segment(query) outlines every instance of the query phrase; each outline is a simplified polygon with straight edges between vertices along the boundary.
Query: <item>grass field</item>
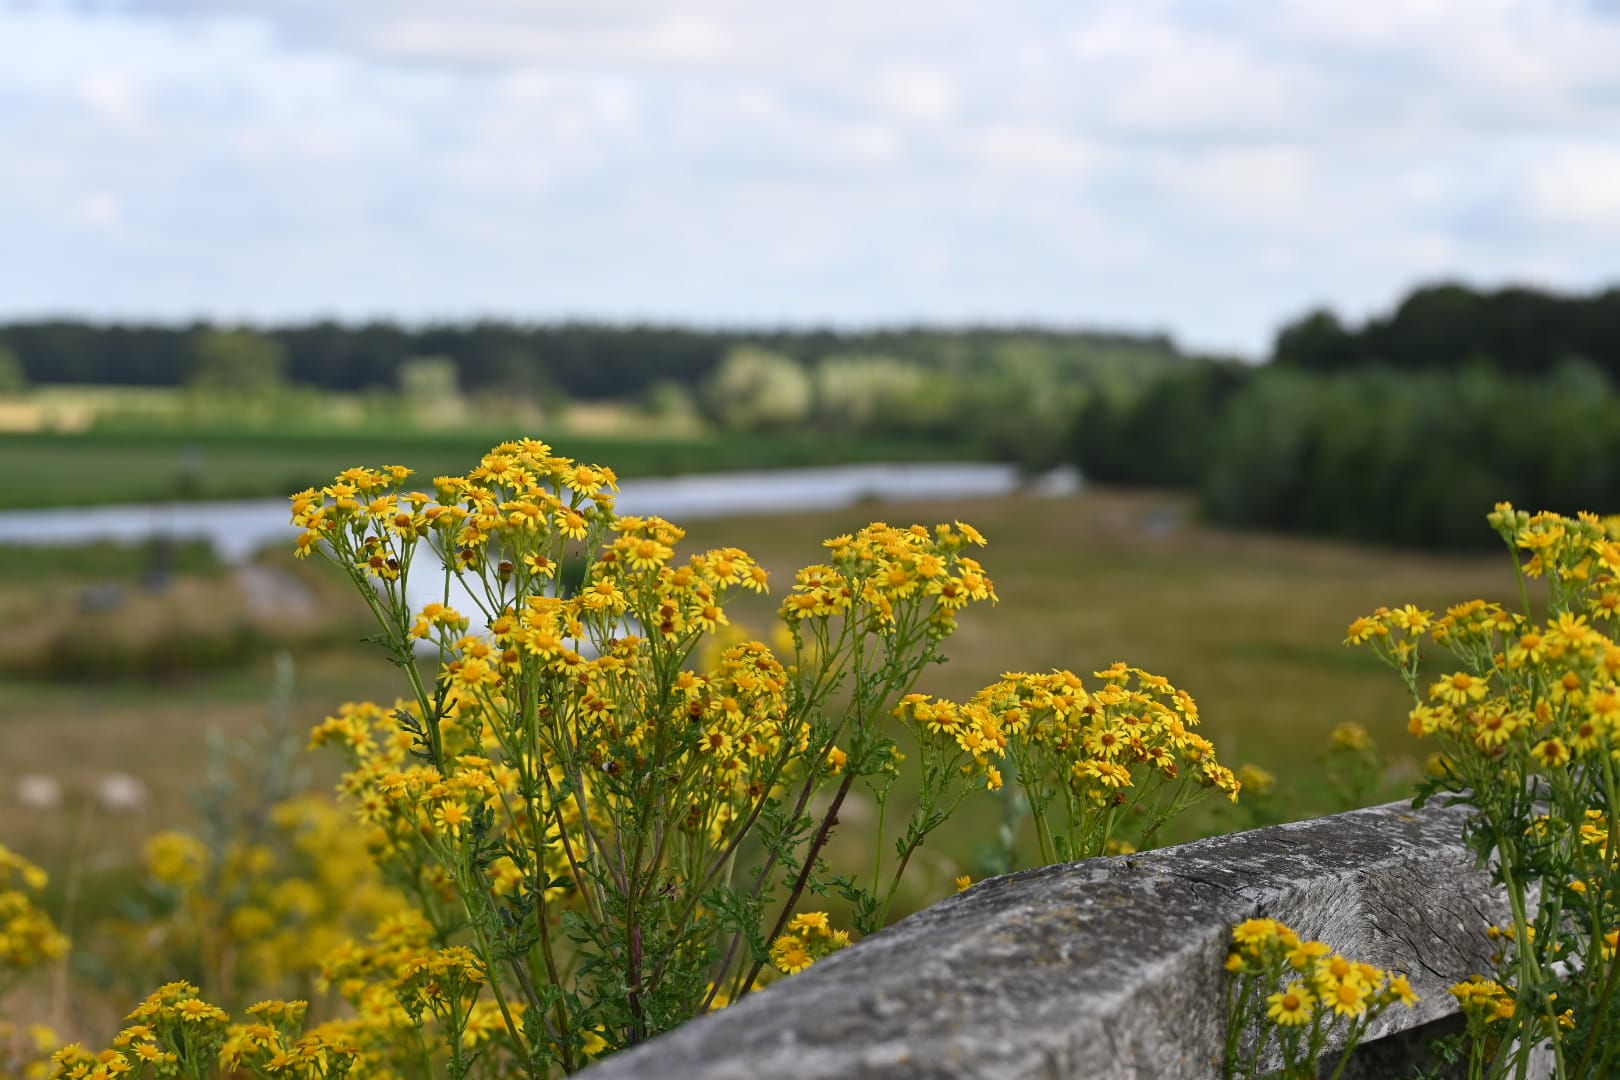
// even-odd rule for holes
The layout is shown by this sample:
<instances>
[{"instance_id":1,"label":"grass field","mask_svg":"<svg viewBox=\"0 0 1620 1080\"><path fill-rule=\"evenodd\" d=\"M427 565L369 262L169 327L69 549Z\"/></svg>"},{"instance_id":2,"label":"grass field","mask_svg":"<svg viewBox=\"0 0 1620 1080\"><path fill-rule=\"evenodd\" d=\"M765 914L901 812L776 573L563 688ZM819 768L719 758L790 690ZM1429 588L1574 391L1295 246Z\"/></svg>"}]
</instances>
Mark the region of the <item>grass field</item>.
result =
<instances>
[{"instance_id":1,"label":"grass field","mask_svg":"<svg viewBox=\"0 0 1620 1080\"><path fill-rule=\"evenodd\" d=\"M1405 794L1424 749L1403 731L1409 703L1397 678L1364 653L1340 645L1347 622L1379 605L1412 601L1436 610L1476 594L1507 601L1514 581L1507 559L1430 557L1211 529L1194 521L1189 500L1171 495L1094 490L1071 498L1011 497L902 506L871 504L847 510L693 523L685 550L732 543L750 550L771 570L776 598L786 593L796 567L821 560L820 541L882 517L896 524L961 519L976 524L991 540L981 558L995 580L1001 603L969 608L947 650L950 661L926 674L920 689L961 698L1008 670L1070 669L1086 674L1121 658L1163 675L1193 693L1222 759L1233 766L1255 762L1279 777L1269 817L1308 817L1345 808L1323 782L1322 751L1333 726L1350 720L1366 726L1384 748L1388 766L1378 798ZM52 872L46 906L57 918L72 895L72 930L90 940L98 920L121 911L138 879L141 844L153 831L196 821L191 794L208 775L212 746L239 750L263 735L271 709L275 669L267 653L242 666L155 681L0 679L0 840ZM366 645L351 622L343 638L300 653L285 715L291 732L305 732L346 699L392 700L400 690L399 674ZM983 795L971 798L921 853L892 911L900 915L949 894L953 875L979 872L978 851L999 824L1000 806ZM58 984L51 1001L72 1003L66 1030L93 1033L113 1024L129 1003L95 991L98 952L84 956L76 982ZM826 854L831 865L848 869L869 865L873 803L858 792L840 810L843 827ZM1161 838L1168 841L1247 826L1253 816L1213 799L1202 804ZM62 590L55 574L44 581L0 580L0 601L16 634L31 618L21 590ZM96 793L116 773L136 778L149 795L139 808L118 810L99 803ZM65 796L55 808L23 804L16 782L29 775L54 779ZM230 577L201 564L180 578L188 593L229 613L229 604L205 598ZM314 790L330 790L340 771L335 755L305 755L303 762ZM733 619L763 632L775 606L769 600L733 609ZM139 567L105 551L89 562L102 578L136 573ZM58 1015L22 992L26 1016Z\"/></svg>"},{"instance_id":2,"label":"grass field","mask_svg":"<svg viewBox=\"0 0 1620 1080\"><path fill-rule=\"evenodd\" d=\"M1165 676L1200 702L1205 732L1232 767L1251 761L1277 774L1276 811L1294 819L1345 809L1323 785L1320 757L1336 724L1363 724L1385 750L1391 766L1382 795L1394 799L1406 791L1428 749L1404 731L1410 701L1397 676L1364 651L1342 645L1347 623L1378 606L1412 602L1437 610L1476 595L1508 603L1516 597L1508 556L1443 558L1213 529L1197 524L1189 499L1172 495L1096 490L1074 499L1003 498L935 505L874 506L794 517L742 519L694 525L688 539L699 544L734 543L758 555L783 584L797 565L818 560L818 539L855 529L876 515L898 525L960 518L978 526L991 540L981 559L996 582L1000 604L969 609L946 649L951 660L924 678L924 689L954 697L968 696L1006 671L1068 668L1086 676L1119 658ZM1209 801L1188 817L1170 839L1236 827L1243 819Z\"/></svg>"},{"instance_id":3,"label":"grass field","mask_svg":"<svg viewBox=\"0 0 1620 1080\"><path fill-rule=\"evenodd\" d=\"M1207 733L1229 765L1255 762L1279 776L1278 797L1289 817L1341 809L1322 788L1319 756L1334 725L1351 720L1367 727L1395 760L1424 753L1403 731L1408 705L1398 679L1365 653L1341 645L1346 623L1378 605L1411 601L1436 609L1475 595L1508 600L1513 578L1506 558L1446 559L1208 529L1194 522L1188 502L1176 496L1101 491L1063 500L1020 497L898 506L874 504L848 510L695 523L687 540L690 548L732 543L754 552L772 572L778 598L798 566L821 559L819 541L881 517L900 524L961 518L979 526L991 539L982 559L997 583L1000 604L969 609L947 649L950 662L925 675L923 690L964 698L1005 671L1066 667L1086 675L1120 658L1166 676L1198 697ZM160 685L0 683L0 745L10 773L43 772L65 780L72 802L109 771L131 772L158 794L143 825L155 827L184 818L186 788L202 767L204 729L240 730L262 712L270 690L268 664ZM344 699L394 693L385 664L357 645L304 657L295 719L309 726ZM0 839L49 864L59 864L62 852L42 817L0 818ZM1233 827L1237 819L1199 812L1178 833L1182 836ZM763 631L773 610L769 601L734 610L734 619ZM954 850L963 859L979 829L969 828ZM1387 789L1393 798L1406 782L1397 766Z\"/></svg>"},{"instance_id":4,"label":"grass field","mask_svg":"<svg viewBox=\"0 0 1620 1080\"><path fill-rule=\"evenodd\" d=\"M202 498L280 497L303 488L328 483L338 471L356 464L408 464L424 477L467 471L494 443L533 432L518 430L399 431L373 428L337 433L304 430L245 431L200 429L183 431L91 432L80 434L0 434L0 510ZM803 433L777 435L658 437L567 435L564 449L570 457L612 465L623 477L857 462L937 460L972 456L963 448L931 442L829 437Z\"/></svg>"}]
</instances>

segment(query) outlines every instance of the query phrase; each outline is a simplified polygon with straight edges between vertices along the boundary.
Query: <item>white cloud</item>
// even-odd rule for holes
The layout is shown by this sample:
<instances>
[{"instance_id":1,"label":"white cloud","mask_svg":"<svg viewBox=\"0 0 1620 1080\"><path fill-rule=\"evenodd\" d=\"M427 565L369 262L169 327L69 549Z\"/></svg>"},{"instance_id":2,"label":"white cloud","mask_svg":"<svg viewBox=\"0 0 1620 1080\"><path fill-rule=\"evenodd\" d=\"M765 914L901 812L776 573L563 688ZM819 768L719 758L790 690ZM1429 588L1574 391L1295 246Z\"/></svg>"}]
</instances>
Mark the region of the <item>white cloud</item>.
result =
<instances>
[{"instance_id":1,"label":"white cloud","mask_svg":"<svg viewBox=\"0 0 1620 1080\"><path fill-rule=\"evenodd\" d=\"M78 202L76 216L84 225L99 229L112 229L122 222L122 209L119 199L111 193L99 191L90 194Z\"/></svg>"},{"instance_id":2,"label":"white cloud","mask_svg":"<svg viewBox=\"0 0 1620 1080\"><path fill-rule=\"evenodd\" d=\"M1620 148L1604 146L1578 146L1548 152L1534 167L1529 178L1529 197L1534 215L1548 223L1588 228L1608 233L1612 241L1620 231Z\"/></svg>"},{"instance_id":3,"label":"white cloud","mask_svg":"<svg viewBox=\"0 0 1620 1080\"><path fill-rule=\"evenodd\" d=\"M1260 351L1277 322L1323 300L1359 313L1425 276L1534 277L1583 288L1619 276L1620 160L1612 146L1620 117L1620 19L1579 0L1397 0L1371 5L1191 0L1019 0L1002 6L950 0L768 5L739 0L185 0L131 0L122 4L0 6L0 223L15 254L0 271L0 316L50 309L161 315L461 314L659 316L709 321L1027 318L1173 328L1193 343Z\"/></svg>"}]
</instances>

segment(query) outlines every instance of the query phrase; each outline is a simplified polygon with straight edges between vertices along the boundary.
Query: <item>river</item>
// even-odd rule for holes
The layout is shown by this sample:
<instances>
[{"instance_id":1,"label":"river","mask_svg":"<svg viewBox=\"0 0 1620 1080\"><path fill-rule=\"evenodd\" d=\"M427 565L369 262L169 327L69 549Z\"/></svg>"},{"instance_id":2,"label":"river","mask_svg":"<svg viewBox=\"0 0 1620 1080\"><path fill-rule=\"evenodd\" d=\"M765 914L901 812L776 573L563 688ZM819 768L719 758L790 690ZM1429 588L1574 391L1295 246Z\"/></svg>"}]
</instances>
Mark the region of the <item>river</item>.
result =
<instances>
[{"instance_id":1,"label":"river","mask_svg":"<svg viewBox=\"0 0 1620 1080\"><path fill-rule=\"evenodd\" d=\"M816 468L746 471L622 481L616 504L619 513L661 516L673 521L836 508L870 500L897 502L912 500L982 497L1012 493L1024 480L1014 466L979 463L943 464L874 464ZM107 540L134 543L158 537L207 540L223 560L240 563L268 545L291 542L295 534L284 498L135 504L0 512L0 544L61 545ZM1054 494L1075 490L1079 482L1071 470L1060 470L1034 480L1032 490Z\"/></svg>"}]
</instances>

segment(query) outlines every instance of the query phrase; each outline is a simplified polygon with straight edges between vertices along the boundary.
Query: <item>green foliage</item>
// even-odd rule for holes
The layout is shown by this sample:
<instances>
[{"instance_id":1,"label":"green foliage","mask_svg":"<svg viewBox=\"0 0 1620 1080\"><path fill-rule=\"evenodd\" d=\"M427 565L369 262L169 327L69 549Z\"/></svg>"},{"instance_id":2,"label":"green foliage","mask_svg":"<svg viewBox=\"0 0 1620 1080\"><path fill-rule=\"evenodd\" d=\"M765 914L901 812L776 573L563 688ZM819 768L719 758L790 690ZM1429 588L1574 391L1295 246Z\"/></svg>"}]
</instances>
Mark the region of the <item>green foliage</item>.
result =
<instances>
[{"instance_id":1,"label":"green foliage","mask_svg":"<svg viewBox=\"0 0 1620 1080\"><path fill-rule=\"evenodd\" d=\"M835 355L824 358L814 369L815 422L831 431L924 430L935 428L950 415L951 404L941 380L932 380L921 364L883 355Z\"/></svg>"},{"instance_id":2,"label":"green foliage","mask_svg":"<svg viewBox=\"0 0 1620 1080\"><path fill-rule=\"evenodd\" d=\"M1065 370L1096 369L1101 379L1130 381L1178 356L1172 342L1160 336L984 327L943 330L919 328L849 332L825 330L727 331L664 326L569 323L526 325L485 321L409 328L388 322L348 325L327 322L277 327L264 331L285 351L288 381L329 390L355 391L397 385L397 370L412 357L442 355L456 360L464 392L493 391L542 399L548 407L557 393L582 400L634 399L655 382L669 380L694 390L712 376L730 349L749 344L806 364L834 355L887 355L952 377L988 367L996 350L1007 342L1034 342L1056 354ZM28 377L35 383L173 386L186 381L197 339L216 330L207 324L184 326L93 324L72 319L0 324L0 345L18 353Z\"/></svg>"},{"instance_id":3,"label":"green foliage","mask_svg":"<svg viewBox=\"0 0 1620 1080\"><path fill-rule=\"evenodd\" d=\"M724 429L730 431L768 431L799 426L809 414L812 404L812 387L808 376L800 365L788 357L749 346L742 346L729 351L715 374L704 386L704 401L713 419Z\"/></svg>"},{"instance_id":4,"label":"green foliage","mask_svg":"<svg viewBox=\"0 0 1620 1080\"><path fill-rule=\"evenodd\" d=\"M1453 371L1470 367L1484 367L1504 373L1531 376L1549 374L1572 358L1585 357L1612 377L1620 374L1620 288L1588 296L1561 296L1519 286L1490 292L1452 283L1442 283L1415 289L1388 316L1373 318L1358 328L1345 327L1332 312L1317 310L1280 329L1273 354L1277 364L1304 371L1331 372L1380 366L1409 371Z\"/></svg>"},{"instance_id":5,"label":"green foliage","mask_svg":"<svg viewBox=\"0 0 1620 1080\"><path fill-rule=\"evenodd\" d=\"M1092 396L1078 414L1072 435L1076 462L1089 478L1100 482L1144 486L1197 487L1217 447L1224 411L1231 398L1240 391L1255 372L1240 362L1213 361L1174 368L1129 397L1102 392Z\"/></svg>"},{"instance_id":6,"label":"green foliage","mask_svg":"<svg viewBox=\"0 0 1620 1080\"><path fill-rule=\"evenodd\" d=\"M686 386L671 380L661 380L648 387L640 396L639 404L643 412L651 418L671 425L694 426L700 422L700 410L695 396Z\"/></svg>"},{"instance_id":7,"label":"green foliage","mask_svg":"<svg viewBox=\"0 0 1620 1080\"><path fill-rule=\"evenodd\" d=\"M1452 374L1399 375L1383 371L1315 377L1281 370L1258 375L1231 402L1207 456L1200 487L1205 509L1214 520L1239 526L1332 535L1378 543L1440 548L1480 547L1481 540L1472 522L1496 500L1530 501L1569 513L1582 506L1620 504L1620 416L1613 393L1585 369L1564 369L1555 380L1532 382L1477 370Z\"/></svg>"},{"instance_id":8,"label":"green foliage","mask_svg":"<svg viewBox=\"0 0 1620 1080\"><path fill-rule=\"evenodd\" d=\"M451 402L459 399L458 370L454 360L445 356L412 357L403 363L398 370L398 383L401 394L414 404L429 406Z\"/></svg>"},{"instance_id":9,"label":"green foliage","mask_svg":"<svg viewBox=\"0 0 1620 1080\"><path fill-rule=\"evenodd\" d=\"M1319 375L1288 366L1257 370L1233 364L1202 364L1173 371L1130 399L1095 397L1080 411L1073 436L1074 457L1090 479L1106 483L1197 488L1204 512L1215 522L1238 527L1339 537L1378 544L1443 549L1477 548L1486 542L1473 523L1499 497L1570 512L1580 507L1620 505L1620 399L1604 374L1592 364L1571 360L1539 380L1499 374L1484 368L1408 373L1382 368Z\"/></svg>"},{"instance_id":10,"label":"green foliage","mask_svg":"<svg viewBox=\"0 0 1620 1080\"><path fill-rule=\"evenodd\" d=\"M209 330L198 337L194 345L194 360L189 382L196 388L214 392L263 393L280 387L285 365L284 351L276 341L249 330Z\"/></svg>"},{"instance_id":11,"label":"green foliage","mask_svg":"<svg viewBox=\"0 0 1620 1080\"><path fill-rule=\"evenodd\" d=\"M28 388L29 382L20 358L15 351L4 346L0 346L0 395L13 395L21 393Z\"/></svg>"}]
</instances>

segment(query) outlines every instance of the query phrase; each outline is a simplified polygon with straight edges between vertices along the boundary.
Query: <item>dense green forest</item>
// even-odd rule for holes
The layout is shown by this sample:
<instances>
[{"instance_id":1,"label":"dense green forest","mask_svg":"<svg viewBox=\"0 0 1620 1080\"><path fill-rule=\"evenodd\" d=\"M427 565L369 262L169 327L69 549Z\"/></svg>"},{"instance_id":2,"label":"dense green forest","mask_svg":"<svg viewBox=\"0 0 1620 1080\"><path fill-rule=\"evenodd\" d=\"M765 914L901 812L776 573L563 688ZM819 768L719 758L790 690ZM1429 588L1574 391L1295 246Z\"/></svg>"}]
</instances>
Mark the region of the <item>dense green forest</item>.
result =
<instances>
[{"instance_id":1,"label":"dense green forest","mask_svg":"<svg viewBox=\"0 0 1620 1080\"><path fill-rule=\"evenodd\" d=\"M1454 284L1417 289L1387 315L1347 328L1332 313L1316 312L1281 329L1271 364L1199 363L1165 372L1131 395L1091 397L1079 412L1073 435L1074 459L1097 482L1197 489L1205 515L1221 523L1427 548L1468 548L1497 542L1482 520L1496 501L1507 500L1531 510L1620 512L1620 289L1575 299L1515 288L1483 293Z\"/></svg>"}]
</instances>

